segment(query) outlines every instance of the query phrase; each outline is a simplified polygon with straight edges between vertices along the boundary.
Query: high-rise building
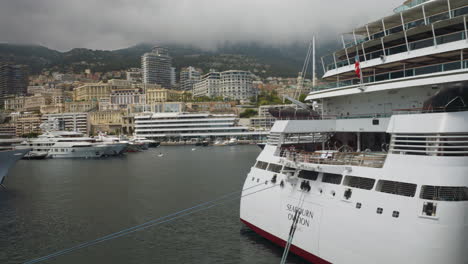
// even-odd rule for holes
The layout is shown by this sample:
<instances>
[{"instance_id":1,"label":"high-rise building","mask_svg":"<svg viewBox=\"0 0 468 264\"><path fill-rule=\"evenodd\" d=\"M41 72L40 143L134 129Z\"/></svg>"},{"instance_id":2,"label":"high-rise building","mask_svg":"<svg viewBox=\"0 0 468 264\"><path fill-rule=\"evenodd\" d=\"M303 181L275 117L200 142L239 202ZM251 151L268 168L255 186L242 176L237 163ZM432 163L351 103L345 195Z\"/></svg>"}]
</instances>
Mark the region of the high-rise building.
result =
<instances>
[{"instance_id":1,"label":"high-rise building","mask_svg":"<svg viewBox=\"0 0 468 264\"><path fill-rule=\"evenodd\" d=\"M172 59L169 55L167 49L162 47L154 47L152 52L146 53L142 56L142 62L143 82L146 84L160 84L162 87L170 89L172 87L171 82L171 71Z\"/></svg>"},{"instance_id":2,"label":"high-rise building","mask_svg":"<svg viewBox=\"0 0 468 264\"><path fill-rule=\"evenodd\" d=\"M201 71L191 66L188 67L183 69L182 69L180 73L180 89L184 91L188 91L193 92L194 84L200 82L201 78Z\"/></svg>"},{"instance_id":3,"label":"high-rise building","mask_svg":"<svg viewBox=\"0 0 468 264\"><path fill-rule=\"evenodd\" d=\"M252 86L254 75L248 71L232 70L228 70L230 71L218 72L213 71L203 76L202 80L194 85L193 94L194 97L199 97L204 96L213 97L220 96L234 100L247 100L256 95L256 89Z\"/></svg>"},{"instance_id":4,"label":"high-rise building","mask_svg":"<svg viewBox=\"0 0 468 264\"><path fill-rule=\"evenodd\" d=\"M176 69L175 67L171 67L171 73L170 78L171 82L171 86L175 86L176 84Z\"/></svg>"},{"instance_id":5,"label":"high-rise building","mask_svg":"<svg viewBox=\"0 0 468 264\"><path fill-rule=\"evenodd\" d=\"M220 72L211 71L210 72L204 75L200 82L195 83L193 86L193 97L203 97L201 96L214 97L221 96L221 84L220 86L221 81Z\"/></svg>"},{"instance_id":6,"label":"high-rise building","mask_svg":"<svg viewBox=\"0 0 468 264\"><path fill-rule=\"evenodd\" d=\"M27 93L28 79L28 70L27 66L23 65L15 65L7 63L0 63L0 100L8 95L24 95Z\"/></svg>"}]
</instances>

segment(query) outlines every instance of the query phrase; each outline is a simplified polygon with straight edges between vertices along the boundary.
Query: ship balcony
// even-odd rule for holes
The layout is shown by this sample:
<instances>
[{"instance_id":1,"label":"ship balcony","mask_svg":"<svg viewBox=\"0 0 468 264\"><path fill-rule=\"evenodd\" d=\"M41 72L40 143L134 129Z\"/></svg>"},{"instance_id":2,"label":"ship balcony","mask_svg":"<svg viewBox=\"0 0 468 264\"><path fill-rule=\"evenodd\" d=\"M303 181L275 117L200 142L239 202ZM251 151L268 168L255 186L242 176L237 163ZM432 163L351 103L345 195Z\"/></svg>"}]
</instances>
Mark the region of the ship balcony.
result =
<instances>
[{"instance_id":1,"label":"ship balcony","mask_svg":"<svg viewBox=\"0 0 468 264\"><path fill-rule=\"evenodd\" d=\"M385 47L385 49L380 49L367 53L359 55L359 60L361 63L376 59L382 59L382 57L400 54L407 52L409 47L410 51L413 51L425 48L432 47L462 40L466 40L466 31L460 31L458 32L452 33L439 36L435 38L428 38L415 41L411 42L408 42L408 46L406 44L397 45L389 47ZM326 66L326 70L330 71L343 68L349 65L346 69L351 67L354 71L354 65L356 61L356 57L354 53L349 55L349 59L340 60L335 63L330 63ZM365 64L361 65L365 67Z\"/></svg>"},{"instance_id":2,"label":"ship balcony","mask_svg":"<svg viewBox=\"0 0 468 264\"><path fill-rule=\"evenodd\" d=\"M462 17L468 14L468 7L464 1L465 0L451 0L450 11L448 8L448 4L443 1L434 1L430 3L431 7L427 7L424 11L421 9L408 10L415 6L412 6L405 9L405 5L404 5L397 9L395 14L377 21L372 22L349 33L356 37L344 44L344 48L348 48L352 49L362 44L365 44L370 41L377 40L383 37L398 33L403 33L405 30L409 32L413 29L421 26L434 24L435 25L440 22ZM426 2L429 0L413 0L413 2ZM400 13L403 13L404 20L401 19ZM423 3L418 3L419 5Z\"/></svg>"},{"instance_id":3,"label":"ship balcony","mask_svg":"<svg viewBox=\"0 0 468 264\"><path fill-rule=\"evenodd\" d=\"M284 148L279 148L275 155L283 158L283 162L289 161L296 164L300 163L322 165L331 165L354 166L377 168L382 168L385 162L388 153L380 152L349 152L327 151L306 152L302 151L297 151Z\"/></svg>"},{"instance_id":4,"label":"ship balcony","mask_svg":"<svg viewBox=\"0 0 468 264\"><path fill-rule=\"evenodd\" d=\"M434 61L428 61L429 65L416 67L406 67L411 64L411 59L408 59L406 65L405 63L390 65L386 68L382 67L387 72L379 73L371 69L374 72L370 72L365 69L362 70L363 74L363 84L375 84L386 81L400 80L402 79L438 73L442 73L459 70L464 70L468 69L468 60L454 60L449 62L434 64L429 64ZM361 84L359 78L353 78L354 72L348 74L352 79L341 80L334 82L330 82L314 87L313 92L326 90L330 89L347 87ZM460 51L455 51L444 54L440 54L439 56L432 56L438 60L454 59L454 55L460 57ZM417 59L414 60L414 65L419 64L419 65L424 63Z\"/></svg>"}]
</instances>

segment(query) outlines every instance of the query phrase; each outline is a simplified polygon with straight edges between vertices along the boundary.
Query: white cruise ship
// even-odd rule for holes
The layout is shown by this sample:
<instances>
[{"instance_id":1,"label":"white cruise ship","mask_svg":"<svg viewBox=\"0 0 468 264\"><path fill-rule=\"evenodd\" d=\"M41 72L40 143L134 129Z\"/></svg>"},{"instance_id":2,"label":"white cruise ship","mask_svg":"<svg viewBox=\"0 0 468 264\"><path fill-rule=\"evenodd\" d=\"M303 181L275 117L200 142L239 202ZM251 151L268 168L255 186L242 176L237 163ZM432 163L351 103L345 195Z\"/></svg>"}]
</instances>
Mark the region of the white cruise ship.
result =
<instances>
[{"instance_id":1,"label":"white cruise ship","mask_svg":"<svg viewBox=\"0 0 468 264\"><path fill-rule=\"evenodd\" d=\"M248 174L244 184L240 207L240 220L262 236L313 263L359 264L381 264L410 263L415 264L468 263L468 38L467 19L468 1L462 0L407 1L391 15L352 30L352 43L342 43L344 47L321 61L326 65L324 78L329 84L310 93L306 100L311 103L317 102L323 106L318 120L278 120L272 128L269 141ZM317 133L324 135L328 139L323 143L293 143L288 138ZM362 82L358 76L356 67L362 74Z\"/></svg>"},{"instance_id":2,"label":"white cruise ship","mask_svg":"<svg viewBox=\"0 0 468 264\"><path fill-rule=\"evenodd\" d=\"M86 137L80 132L64 131L50 131L41 135L37 138L31 139L25 142L28 147L32 148L31 153L36 154L47 152L49 158L97 158L105 156L112 156L121 154L125 149L128 144L124 143L97 141L94 138Z\"/></svg>"}]
</instances>

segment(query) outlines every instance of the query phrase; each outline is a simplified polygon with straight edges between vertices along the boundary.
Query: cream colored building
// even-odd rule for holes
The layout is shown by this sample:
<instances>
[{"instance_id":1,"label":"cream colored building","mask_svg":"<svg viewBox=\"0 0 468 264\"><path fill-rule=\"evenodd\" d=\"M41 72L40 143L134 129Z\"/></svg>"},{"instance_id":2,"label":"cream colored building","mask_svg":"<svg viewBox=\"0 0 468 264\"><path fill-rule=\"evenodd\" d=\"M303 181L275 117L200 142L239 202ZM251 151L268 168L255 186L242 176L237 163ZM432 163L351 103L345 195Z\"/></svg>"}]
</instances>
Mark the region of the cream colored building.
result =
<instances>
[{"instance_id":1,"label":"cream colored building","mask_svg":"<svg viewBox=\"0 0 468 264\"><path fill-rule=\"evenodd\" d=\"M63 103L58 103L56 104L46 105L42 105L40 108L40 112L43 114L48 114L61 113L65 112L65 104Z\"/></svg>"},{"instance_id":2,"label":"cream colored building","mask_svg":"<svg viewBox=\"0 0 468 264\"><path fill-rule=\"evenodd\" d=\"M89 117L91 127L91 131L95 134L98 132L110 132L119 133L122 131L123 119L124 114L125 116L125 111L119 110L110 110L106 111L90 112Z\"/></svg>"},{"instance_id":3,"label":"cream colored building","mask_svg":"<svg viewBox=\"0 0 468 264\"><path fill-rule=\"evenodd\" d=\"M16 123L15 121L16 129L16 137L20 137L26 134L35 133L41 133L40 125L41 123L41 119L40 115L32 114L28 114L30 115L23 115L17 118Z\"/></svg>"},{"instance_id":4,"label":"cream colored building","mask_svg":"<svg viewBox=\"0 0 468 264\"><path fill-rule=\"evenodd\" d=\"M25 97L24 104L24 110L27 111L40 111L42 105L50 105L52 102L52 100L50 96L39 95L35 95L33 96Z\"/></svg>"},{"instance_id":5,"label":"cream colored building","mask_svg":"<svg viewBox=\"0 0 468 264\"><path fill-rule=\"evenodd\" d=\"M21 96L17 97L12 97L5 99L4 104L4 108L5 110L14 111L23 111L24 107L25 97Z\"/></svg>"},{"instance_id":6,"label":"cream colored building","mask_svg":"<svg viewBox=\"0 0 468 264\"><path fill-rule=\"evenodd\" d=\"M94 110L98 108L98 102L93 100L89 101L69 102L65 102L64 105L64 112L86 112Z\"/></svg>"},{"instance_id":7,"label":"cream colored building","mask_svg":"<svg viewBox=\"0 0 468 264\"><path fill-rule=\"evenodd\" d=\"M92 100L97 101L102 98L106 97L110 97L111 91L114 87L110 84L106 83L89 83L79 87L74 88L74 100L77 101L90 101Z\"/></svg>"},{"instance_id":8,"label":"cream colored building","mask_svg":"<svg viewBox=\"0 0 468 264\"><path fill-rule=\"evenodd\" d=\"M5 137L15 137L16 135L16 125L11 123L3 123L5 124L0 124L0 138Z\"/></svg>"},{"instance_id":9,"label":"cream colored building","mask_svg":"<svg viewBox=\"0 0 468 264\"><path fill-rule=\"evenodd\" d=\"M182 101L186 98L188 93L187 93L183 91L172 90L161 88L162 89L157 89L151 88L153 89L147 89L146 92L146 104L152 104L160 102L177 101Z\"/></svg>"}]
</instances>

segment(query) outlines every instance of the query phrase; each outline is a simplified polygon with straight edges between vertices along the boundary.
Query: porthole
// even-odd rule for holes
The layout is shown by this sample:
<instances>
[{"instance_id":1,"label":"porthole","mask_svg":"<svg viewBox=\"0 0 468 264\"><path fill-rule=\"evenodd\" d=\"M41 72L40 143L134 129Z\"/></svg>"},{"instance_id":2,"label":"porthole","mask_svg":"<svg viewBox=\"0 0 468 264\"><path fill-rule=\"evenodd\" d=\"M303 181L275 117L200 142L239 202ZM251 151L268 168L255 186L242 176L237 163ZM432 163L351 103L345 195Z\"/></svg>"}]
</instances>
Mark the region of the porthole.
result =
<instances>
[{"instance_id":1,"label":"porthole","mask_svg":"<svg viewBox=\"0 0 468 264\"><path fill-rule=\"evenodd\" d=\"M334 195L335 197L336 193L335 191L331 191L330 193L333 197Z\"/></svg>"},{"instance_id":2,"label":"porthole","mask_svg":"<svg viewBox=\"0 0 468 264\"><path fill-rule=\"evenodd\" d=\"M383 212L383 208L377 208L377 214L382 214Z\"/></svg>"},{"instance_id":3,"label":"porthole","mask_svg":"<svg viewBox=\"0 0 468 264\"><path fill-rule=\"evenodd\" d=\"M254 181L254 179L256 178L252 177L252 181Z\"/></svg>"},{"instance_id":4,"label":"porthole","mask_svg":"<svg viewBox=\"0 0 468 264\"><path fill-rule=\"evenodd\" d=\"M260 179L258 177L257 179L257 183L258 183Z\"/></svg>"},{"instance_id":5,"label":"porthole","mask_svg":"<svg viewBox=\"0 0 468 264\"><path fill-rule=\"evenodd\" d=\"M394 211L393 210L392 217L397 218L399 217L399 211Z\"/></svg>"},{"instance_id":6,"label":"porthole","mask_svg":"<svg viewBox=\"0 0 468 264\"><path fill-rule=\"evenodd\" d=\"M362 205L361 203L356 203L356 208L359 209L363 206Z\"/></svg>"}]
</instances>

